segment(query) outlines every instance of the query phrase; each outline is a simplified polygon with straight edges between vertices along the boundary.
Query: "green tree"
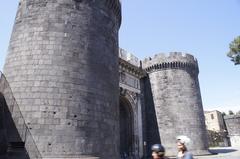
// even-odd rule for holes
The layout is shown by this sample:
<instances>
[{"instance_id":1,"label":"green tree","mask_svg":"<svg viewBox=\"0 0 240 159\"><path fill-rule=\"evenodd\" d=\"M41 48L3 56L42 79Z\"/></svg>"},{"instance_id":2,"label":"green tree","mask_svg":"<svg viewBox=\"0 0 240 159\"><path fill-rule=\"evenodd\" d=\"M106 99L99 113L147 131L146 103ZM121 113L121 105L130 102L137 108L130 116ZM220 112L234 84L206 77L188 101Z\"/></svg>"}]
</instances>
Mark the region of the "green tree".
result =
<instances>
[{"instance_id":1,"label":"green tree","mask_svg":"<svg viewBox=\"0 0 240 159\"><path fill-rule=\"evenodd\" d=\"M236 37L229 45L229 49L230 49L228 53L227 52L227 56L231 58L231 62L232 61L236 64L234 65L240 64L240 36Z\"/></svg>"},{"instance_id":2,"label":"green tree","mask_svg":"<svg viewBox=\"0 0 240 159\"><path fill-rule=\"evenodd\" d=\"M228 114L230 115L234 115L233 111L231 110L229 110Z\"/></svg>"},{"instance_id":3,"label":"green tree","mask_svg":"<svg viewBox=\"0 0 240 159\"><path fill-rule=\"evenodd\" d=\"M207 130L209 146L213 147L220 146L220 143L225 141L223 141L224 135L222 132L218 132L210 130Z\"/></svg>"},{"instance_id":4,"label":"green tree","mask_svg":"<svg viewBox=\"0 0 240 159\"><path fill-rule=\"evenodd\" d=\"M227 114L224 112L222 112L222 116L225 116Z\"/></svg>"}]
</instances>

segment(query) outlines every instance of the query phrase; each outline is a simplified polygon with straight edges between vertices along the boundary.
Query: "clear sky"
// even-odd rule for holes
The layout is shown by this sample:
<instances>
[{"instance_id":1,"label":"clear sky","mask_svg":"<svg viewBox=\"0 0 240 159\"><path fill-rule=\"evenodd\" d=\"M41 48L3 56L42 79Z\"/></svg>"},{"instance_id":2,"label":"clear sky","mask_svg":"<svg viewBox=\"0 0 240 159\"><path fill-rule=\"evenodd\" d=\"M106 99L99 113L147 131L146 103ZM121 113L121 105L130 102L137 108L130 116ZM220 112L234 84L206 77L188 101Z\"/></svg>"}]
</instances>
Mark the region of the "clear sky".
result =
<instances>
[{"instance_id":1,"label":"clear sky","mask_svg":"<svg viewBox=\"0 0 240 159\"><path fill-rule=\"evenodd\" d=\"M230 43L236 36L240 35L240 0L122 0L122 11L123 19L120 31L120 46L132 53L140 59L147 57L151 57L158 53L166 53L174 51L188 53L192 54L198 59L200 72L199 77L204 110L210 110L217 109L221 111L235 110L240 110L240 87L239 83L240 75L240 65L235 66L226 55ZM16 12L18 0L9 0L1 3L0 10L0 69L2 70L6 54L13 23Z\"/></svg>"}]
</instances>

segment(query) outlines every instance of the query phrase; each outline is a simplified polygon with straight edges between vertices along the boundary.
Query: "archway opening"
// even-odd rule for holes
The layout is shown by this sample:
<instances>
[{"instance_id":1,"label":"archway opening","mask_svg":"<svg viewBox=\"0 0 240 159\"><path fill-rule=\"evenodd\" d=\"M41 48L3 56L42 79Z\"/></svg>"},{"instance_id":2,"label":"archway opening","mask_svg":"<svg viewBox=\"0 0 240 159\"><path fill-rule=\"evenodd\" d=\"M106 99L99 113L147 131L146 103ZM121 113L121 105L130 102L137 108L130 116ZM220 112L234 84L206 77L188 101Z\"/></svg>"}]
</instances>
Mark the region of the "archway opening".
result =
<instances>
[{"instance_id":1,"label":"archway opening","mask_svg":"<svg viewBox=\"0 0 240 159\"><path fill-rule=\"evenodd\" d=\"M134 123L133 116L133 112L131 106L131 105L128 100L124 97L120 97L120 108L119 106L120 118L120 153L123 158L128 156L132 156L133 154L134 132L133 121Z\"/></svg>"}]
</instances>

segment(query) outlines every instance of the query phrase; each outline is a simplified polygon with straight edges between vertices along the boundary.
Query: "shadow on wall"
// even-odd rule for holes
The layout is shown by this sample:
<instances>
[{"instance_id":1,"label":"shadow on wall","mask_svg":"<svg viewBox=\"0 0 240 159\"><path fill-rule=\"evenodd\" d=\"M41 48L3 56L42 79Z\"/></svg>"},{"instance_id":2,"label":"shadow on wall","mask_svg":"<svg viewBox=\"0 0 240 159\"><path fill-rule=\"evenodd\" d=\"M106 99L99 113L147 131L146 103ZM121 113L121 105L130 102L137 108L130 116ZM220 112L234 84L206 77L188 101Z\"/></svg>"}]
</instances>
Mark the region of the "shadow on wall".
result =
<instances>
[{"instance_id":1,"label":"shadow on wall","mask_svg":"<svg viewBox=\"0 0 240 159\"><path fill-rule=\"evenodd\" d=\"M0 136L4 137L4 141L1 137L0 142L1 142L0 149L1 151L0 155L3 155L3 153L7 154L8 158L10 159L16 157L20 159L29 159L29 157L24 147L24 143L21 138L13 119L11 113L7 104L5 98L1 92L0 93L0 128L1 132L3 130L5 133Z\"/></svg>"},{"instance_id":2,"label":"shadow on wall","mask_svg":"<svg viewBox=\"0 0 240 159\"><path fill-rule=\"evenodd\" d=\"M5 107L6 103L3 96L0 93L0 155L3 155L7 153L7 133L6 129L5 116Z\"/></svg>"},{"instance_id":3,"label":"shadow on wall","mask_svg":"<svg viewBox=\"0 0 240 159\"><path fill-rule=\"evenodd\" d=\"M236 149L231 149L223 148L221 149L210 149L210 152L214 154L223 153L229 153L237 151Z\"/></svg>"},{"instance_id":4,"label":"shadow on wall","mask_svg":"<svg viewBox=\"0 0 240 159\"><path fill-rule=\"evenodd\" d=\"M152 95L150 81L148 77L146 77L143 79L144 91L144 97L145 97L144 101L144 105L145 105L144 109L147 110L145 115L145 123L147 123L145 126L146 130L145 134L146 144L146 152L147 156L151 156L151 147L152 145L157 143L161 143L160 138L157 121L155 109Z\"/></svg>"},{"instance_id":5,"label":"shadow on wall","mask_svg":"<svg viewBox=\"0 0 240 159\"><path fill-rule=\"evenodd\" d=\"M21 138L16 127L11 115L10 111L5 100L4 96L0 93L0 101L2 108L3 106L4 112L4 123L7 134L7 138L8 142L22 142Z\"/></svg>"}]
</instances>

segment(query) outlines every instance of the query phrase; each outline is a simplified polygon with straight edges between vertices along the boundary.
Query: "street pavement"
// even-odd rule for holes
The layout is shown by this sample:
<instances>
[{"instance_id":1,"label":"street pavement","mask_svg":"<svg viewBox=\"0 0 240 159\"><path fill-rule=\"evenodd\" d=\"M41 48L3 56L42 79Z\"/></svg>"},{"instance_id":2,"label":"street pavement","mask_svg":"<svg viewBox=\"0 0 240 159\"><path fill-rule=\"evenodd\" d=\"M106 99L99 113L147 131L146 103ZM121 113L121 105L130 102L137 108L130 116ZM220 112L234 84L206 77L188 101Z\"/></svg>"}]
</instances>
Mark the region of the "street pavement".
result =
<instances>
[{"instance_id":1,"label":"street pavement","mask_svg":"<svg viewBox=\"0 0 240 159\"><path fill-rule=\"evenodd\" d=\"M210 148L210 151L216 154L204 156L194 156L194 159L240 159L240 147L217 147L213 148Z\"/></svg>"}]
</instances>

